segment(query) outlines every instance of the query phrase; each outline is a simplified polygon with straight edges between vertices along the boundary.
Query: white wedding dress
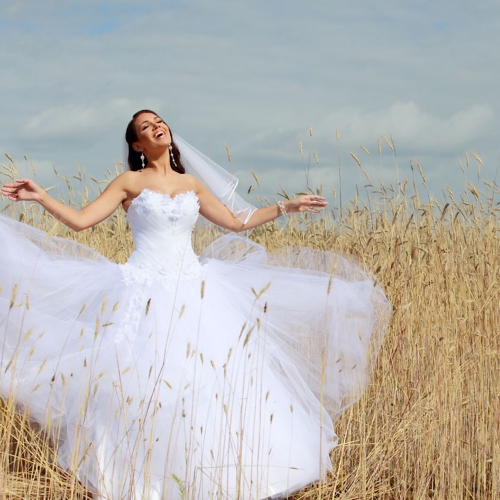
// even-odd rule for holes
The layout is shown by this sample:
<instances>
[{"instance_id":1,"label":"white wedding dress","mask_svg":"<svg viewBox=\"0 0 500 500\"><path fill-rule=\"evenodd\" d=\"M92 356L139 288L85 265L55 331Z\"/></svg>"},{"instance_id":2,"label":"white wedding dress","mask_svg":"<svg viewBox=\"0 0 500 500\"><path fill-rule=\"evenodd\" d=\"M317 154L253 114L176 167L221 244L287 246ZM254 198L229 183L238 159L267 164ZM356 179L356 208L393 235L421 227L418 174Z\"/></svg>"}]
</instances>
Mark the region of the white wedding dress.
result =
<instances>
[{"instance_id":1,"label":"white wedding dress","mask_svg":"<svg viewBox=\"0 0 500 500\"><path fill-rule=\"evenodd\" d=\"M48 236L39 230L0 216L1 261L0 266L0 384L3 398L10 397L52 436L60 467L73 470L96 498L117 500L196 499L260 499L282 495L319 480L333 467L328 454L336 444L333 422L364 390L387 324L390 307L382 291L360 267L331 253L290 247L272 255L245 237L224 235L197 257L191 246L192 227L198 218L198 199L193 191L173 197L145 189L131 204L128 214L136 248L127 264L119 266L80 244Z\"/></svg>"}]
</instances>

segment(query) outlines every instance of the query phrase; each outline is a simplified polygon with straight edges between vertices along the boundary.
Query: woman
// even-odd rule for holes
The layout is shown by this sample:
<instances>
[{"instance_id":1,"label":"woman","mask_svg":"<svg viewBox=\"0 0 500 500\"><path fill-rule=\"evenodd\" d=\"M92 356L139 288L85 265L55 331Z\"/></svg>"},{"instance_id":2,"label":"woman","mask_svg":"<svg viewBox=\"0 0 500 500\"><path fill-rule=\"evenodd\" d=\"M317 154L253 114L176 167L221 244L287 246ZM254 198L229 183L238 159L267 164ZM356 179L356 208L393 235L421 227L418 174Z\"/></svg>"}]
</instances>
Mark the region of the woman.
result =
<instances>
[{"instance_id":1,"label":"woman","mask_svg":"<svg viewBox=\"0 0 500 500\"><path fill-rule=\"evenodd\" d=\"M0 238L6 247L0 270L0 326L3 336L0 383L3 397L10 395L37 421L46 425L57 446L59 465L74 470L98 499L248 499L279 498L323 477L332 466L328 454L337 442L332 422L363 390L384 332L390 308L382 291L357 267L330 253L288 249L285 254L267 255L262 247L234 234L221 237L198 258L191 248L191 231L200 214L209 221L233 232L246 231L291 212L316 212L327 205L324 197L307 195L256 210L242 201L224 171L174 136L159 115L146 109L135 114L126 131L130 170L118 176L97 199L79 211L59 203L28 178L2 186L2 194L12 201L35 201L76 232L101 222L121 205L127 211L136 248L128 262L120 267L83 246L54 238L48 240L44 233L1 217ZM282 256L297 263L294 268L276 266Z\"/></svg>"}]
</instances>

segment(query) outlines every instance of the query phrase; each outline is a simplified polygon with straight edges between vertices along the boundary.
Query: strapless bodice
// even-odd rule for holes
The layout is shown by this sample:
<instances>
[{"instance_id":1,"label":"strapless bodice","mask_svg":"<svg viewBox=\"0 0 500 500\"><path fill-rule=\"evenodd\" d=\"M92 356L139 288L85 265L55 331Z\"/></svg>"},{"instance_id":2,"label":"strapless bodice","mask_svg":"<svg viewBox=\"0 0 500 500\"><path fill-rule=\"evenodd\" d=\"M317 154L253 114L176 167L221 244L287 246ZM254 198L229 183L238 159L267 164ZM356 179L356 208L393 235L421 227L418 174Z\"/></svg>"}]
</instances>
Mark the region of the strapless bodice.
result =
<instances>
[{"instance_id":1,"label":"strapless bodice","mask_svg":"<svg viewBox=\"0 0 500 500\"><path fill-rule=\"evenodd\" d=\"M156 280L166 280L197 276L201 273L199 261L192 248L191 240L192 228L199 216L199 204L198 199L194 191L188 191L172 197L168 194L158 193L145 188L132 202L128 211L128 217L135 245L135 249L127 263L122 267L126 283L137 282L148 284Z\"/></svg>"}]
</instances>

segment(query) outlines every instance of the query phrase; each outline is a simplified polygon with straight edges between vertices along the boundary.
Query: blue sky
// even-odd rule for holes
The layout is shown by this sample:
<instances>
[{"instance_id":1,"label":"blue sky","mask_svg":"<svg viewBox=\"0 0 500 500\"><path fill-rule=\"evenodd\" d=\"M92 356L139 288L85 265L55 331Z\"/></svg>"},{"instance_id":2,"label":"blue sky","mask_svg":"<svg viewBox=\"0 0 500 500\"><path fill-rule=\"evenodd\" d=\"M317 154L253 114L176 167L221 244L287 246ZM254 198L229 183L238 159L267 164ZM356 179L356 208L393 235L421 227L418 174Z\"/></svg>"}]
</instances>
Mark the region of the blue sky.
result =
<instances>
[{"instance_id":1,"label":"blue sky","mask_svg":"<svg viewBox=\"0 0 500 500\"><path fill-rule=\"evenodd\" d=\"M410 162L420 162L427 176L429 189L438 197L447 185L460 192L466 179L474 180L475 164L472 152L482 157L482 179L493 180L499 165L500 3L491 0L453 1L359 0L355 2L324 0L257 0L250 2L231 0L122 1L5 0L0 7L0 149L16 160L22 174L25 170L24 154L35 163L40 180L47 185L56 183L51 166L70 176L78 163L97 179L123 159L123 135L128 120L137 109L150 108L157 110L177 133L241 178L241 194L253 183L252 170L257 173L263 186L260 193L271 198L282 187L291 192L305 189L305 170L310 162L310 185L322 185L326 194L339 189L338 161L343 172L344 195L352 195L355 184L364 185L364 177L349 153L354 152L373 181L396 182L395 159L400 180L411 175ZM466 151L471 159L471 174L463 176L457 158L465 164ZM396 159L381 136L395 139ZM224 146L231 148L232 162L228 163ZM383 151L381 159L378 153L379 140Z\"/></svg>"}]
</instances>

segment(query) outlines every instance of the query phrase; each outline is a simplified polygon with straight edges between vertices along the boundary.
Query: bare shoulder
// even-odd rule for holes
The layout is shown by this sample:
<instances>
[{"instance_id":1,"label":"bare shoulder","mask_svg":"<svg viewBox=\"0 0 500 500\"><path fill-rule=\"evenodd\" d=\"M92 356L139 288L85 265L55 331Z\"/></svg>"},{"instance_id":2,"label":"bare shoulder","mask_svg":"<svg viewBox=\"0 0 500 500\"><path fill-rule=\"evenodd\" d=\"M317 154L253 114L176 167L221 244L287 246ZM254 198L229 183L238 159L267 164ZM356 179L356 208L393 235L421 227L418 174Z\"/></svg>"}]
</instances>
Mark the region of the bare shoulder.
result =
<instances>
[{"instance_id":1,"label":"bare shoulder","mask_svg":"<svg viewBox=\"0 0 500 500\"><path fill-rule=\"evenodd\" d=\"M194 176L190 174L183 174L184 179L186 186L190 186L188 188L198 193L206 188L205 187L201 181L197 178Z\"/></svg>"},{"instance_id":2,"label":"bare shoulder","mask_svg":"<svg viewBox=\"0 0 500 500\"><path fill-rule=\"evenodd\" d=\"M132 200L137 196L138 196L143 188L142 185L140 172L130 171L125 171L116 177L108 186L106 190L111 194L119 197L122 206L126 211Z\"/></svg>"},{"instance_id":3,"label":"bare shoulder","mask_svg":"<svg viewBox=\"0 0 500 500\"><path fill-rule=\"evenodd\" d=\"M199 182L197 178L192 175L193 174L183 173L185 174L181 174L184 181L185 182L194 185L194 183Z\"/></svg>"},{"instance_id":4,"label":"bare shoulder","mask_svg":"<svg viewBox=\"0 0 500 500\"><path fill-rule=\"evenodd\" d=\"M125 171L116 177L110 184L114 184L116 188L126 193L128 197L134 197L138 195L142 188L143 180L142 171Z\"/></svg>"},{"instance_id":5,"label":"bare shoulder","mask_svg":"<svg viewBox=\"0 0 500 500\"><path fill-rule=\"evenodd\" d=\"M132 171L128 170L118 175L112 182L114 182L123 187L125 187L135 182L140 174L140 172Z\"/></svg>"}]
</instances>

